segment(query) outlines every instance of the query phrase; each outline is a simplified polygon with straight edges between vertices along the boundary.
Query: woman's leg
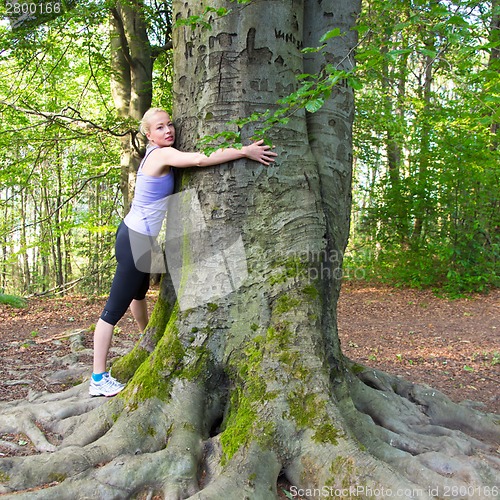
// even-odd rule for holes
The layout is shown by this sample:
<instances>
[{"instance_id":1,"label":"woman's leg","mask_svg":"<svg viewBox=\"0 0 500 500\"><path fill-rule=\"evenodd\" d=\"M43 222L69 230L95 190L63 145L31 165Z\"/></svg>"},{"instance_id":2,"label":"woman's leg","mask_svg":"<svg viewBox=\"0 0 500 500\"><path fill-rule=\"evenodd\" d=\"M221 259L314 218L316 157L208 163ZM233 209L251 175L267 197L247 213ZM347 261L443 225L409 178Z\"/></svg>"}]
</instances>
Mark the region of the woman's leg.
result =
<instances>
[{"instance_id":1,"label":"woman's leg","mask_svg":"<svg viewBox=\"0 0 500 500\"><path fill-rule=\"evenodd\" d=\"M100 374L106 371L106 359L111 343L114 326L99 318L94 333L94 350L93 373L96 374Z\"/></svg>"},{"instance_id":2,"label":"woman's leg","mask_svg":"<svg viewBox=\"0 0 500 500\"><path fill-rule=\"evenodd\" d=\"M148 315L147 302L145 298L141 300L134 299L131 303L130 308L132 313L140 329L141 333L144 333L146 327L148 323Z\"/></svg>"},{"instance_id":3,"label":"woman's leg","mask_svg":"<svg viewBox=\"0 0 500 500\"><path fill-rule=\"evenodd\" d=\"M94 373L101 373L106 371L106 360L110 346L114 327L122 317L134 299L144 302L141 308L139 327L147 325L147 310L144 318L145 298L149 284L149 274L139 271L136 267L130 244L128 229L122 222L117 232L115 250L118 263L108 299L97 325L94 335Z\"/></svg>"}]
</instances>

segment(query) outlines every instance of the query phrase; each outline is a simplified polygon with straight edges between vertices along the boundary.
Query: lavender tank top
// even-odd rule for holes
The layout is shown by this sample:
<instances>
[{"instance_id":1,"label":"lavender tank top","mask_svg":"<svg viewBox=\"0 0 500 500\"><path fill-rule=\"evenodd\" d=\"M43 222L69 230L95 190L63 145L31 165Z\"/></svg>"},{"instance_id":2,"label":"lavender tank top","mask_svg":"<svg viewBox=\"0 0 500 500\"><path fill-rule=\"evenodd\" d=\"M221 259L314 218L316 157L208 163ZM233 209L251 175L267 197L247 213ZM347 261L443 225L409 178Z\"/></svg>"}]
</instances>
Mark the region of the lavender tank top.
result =
<instances>
[{"instance_id":1,"label":"lavender tank top","mask_svg":"<svg viewBox=\"0 0 500 500\"><path fill-rule=\"evenodd\" d=\"M154 177L143 173L142 169L145 161L151 152L159 147L157 146L152 147L148 146L146 153L138 169L135 192L130 211L124 219L125 224L131 229L144 235L156 237L159 233L167 208L167 197L173 193L174 189L174 178L173 169L171 168L169 173L160 177Z\"/></svg>"}]
</instances>

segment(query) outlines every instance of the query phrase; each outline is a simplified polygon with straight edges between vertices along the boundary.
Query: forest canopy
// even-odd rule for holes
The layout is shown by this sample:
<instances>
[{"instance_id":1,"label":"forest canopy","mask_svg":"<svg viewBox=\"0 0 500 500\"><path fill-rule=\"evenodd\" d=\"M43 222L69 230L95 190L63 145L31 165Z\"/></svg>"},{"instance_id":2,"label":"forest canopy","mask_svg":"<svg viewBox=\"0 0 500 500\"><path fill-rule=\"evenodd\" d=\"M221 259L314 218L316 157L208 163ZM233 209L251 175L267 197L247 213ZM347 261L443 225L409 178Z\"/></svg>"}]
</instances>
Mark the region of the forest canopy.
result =
<instances>
[{"instance_id":1,"label":"forest canopy","mask_svg":"<svg viewBox=\"0 0 500 500\"><path fill-rule=\"evenodd\" d=\"M347 75L329 73L330 82L346 82L356 90L354 193L350 241L343 272L348 279L375 279L401 285L433 288L454 295L497 287L500 237L498 124L500 110L498 1L401 1L367 0L357 24L359 40L356 50L357 68ZM137 138L137 118L122 114L111 97L115 70L112 63L113 41L110 18L116 3L103 1L65 2L48 12L47 3L22 23L13 22L12 4L4 1L0 34L0 225L2 262L0 272L0 288L6 292L24 295L71 289L105 291L109 284L115 226L127 207L124 199L120 144L124 137ZM172 109L171 8L169 1L132 1L128 6L143 13L153 61L152 104ZM312 114L319 108L332 90L318 85L319 75L303 75L296 81L301 103ZM182 21L210 29L210 18L224 14L207 8L204 16Z\"/></svg>"}]
</instances>

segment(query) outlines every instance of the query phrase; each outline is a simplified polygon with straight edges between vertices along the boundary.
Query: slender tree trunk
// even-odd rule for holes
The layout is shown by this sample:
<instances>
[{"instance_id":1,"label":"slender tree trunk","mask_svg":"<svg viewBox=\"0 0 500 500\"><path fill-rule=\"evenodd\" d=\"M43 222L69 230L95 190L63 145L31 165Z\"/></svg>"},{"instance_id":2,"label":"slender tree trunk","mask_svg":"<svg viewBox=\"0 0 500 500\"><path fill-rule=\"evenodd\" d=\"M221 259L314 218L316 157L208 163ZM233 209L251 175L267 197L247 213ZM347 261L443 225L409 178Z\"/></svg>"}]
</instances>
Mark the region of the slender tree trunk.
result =
<instances>
[{"instance_id":1,"label":"slender tree trunk","mask_svg":"<svg viewBox=\"0 0 500 500\"><path fill-rule=\"evenodd\" d=\"M56 277L56 286L62 286L64 283L63 258L63 240L61 232L61 225L62 221L61 216L62 188L62 169L61 164L62 160L59 152L56 148L55 158L54 159L56 174L56 185L57 193L55 199L55 207L52 222L56 232L54 250L55 254L54 259L54 269Z\"/></svg>"},{"instance_id":2,"label":"slender tree trunk","mask_svg":"<svg viewBox=\"0 0 500 500\"><path fill-rule=\"evenodd\" d=\"M488 63L489 69L496 72L500 72L500 4L498 0L492 0L491 4L492 14L490 25L490 42L492 46ZM496 122L491 124L491 131L493 138L491 148L495 150L498 148L499 138L499 132L500 124Z\"/></svg>"},{"instance_id":3,"label":"slender tree trunk","mask_svg":"<svg viewBox=\"0 0 500 500\"><path fill-rule=\"evenodd\" d=\"M22 250L21 259L22 257L22 262L23 290L29 293L31 290L31 276L28 256L26 227L27 221L26 213L27 209L27 195L24 188L21 191L20 207L21 213L21 228L20 243Z\"/></svg>"},{"instance_id":4,"label":"slender tree trunk","mask_svg":"<svg viewBox=\"0 0 500 500\"><path fill-rule=\"evenodd\" d=\"M134 129L144 113L151 106L152 92L152 59L151 46L149 41L143 16L143 4L141 0L128 1L118 1L111 10L110 22L111 34L111 88L113 97L119 116L123 118L129 118ZM126 134L121 140L121 187L125 214L129 210L135 183L135 174L140 161L139 149L144 147L144 143L133 134Z\"/></svg>"},{"instance_id":5,"label":"slender tree trunk","mask_svg":"<svg viewBox=\"0 0 500 500\"><path fill-rule=\"evenodd\" d=\"M429 167L431 163L430 141L431 127L429 123L429 119L432 102L432 86L433 76L434 56L426 54L424 66L422 90L422 96L423 106L420 115L420 126L421 130L419 150L417 163L418 167L417 180L417 186L414 228L412 239L413 243L417 245L422 237L428 205L428 186L429 182L428 177ZM432 33L425 44L427 50L434 51L434 42Z\"/></svg>"},{"instance_id":6,"label":"slender tree trunk","mask_svg":"<svg viewBox=\"0 0 500 500\"><path fill-rule=\"evenodd\" d=\"M40 253L42 266L41 267L42 273L41 277L42 285L42 292L44 292L50 288L52 272L50 261L55 262L54 255L54 248L51 221L51 210L50 197L47 185L46 184L47 180L44 178L44 184L41 188L42 196L42 201L41 236L41 251Z\"/></svg>"},{"instance_id":7,"label":"slender tree trunk","mask_svg":"<svg viewBox=\"0 0 500 500\"><path fill-rule=\"evenodd\" d=\"M9 255L8 244L6 239L2 238L2 253L1 276L1 285L2 291L7 286L8 280L8 273L7 260ZM4 188L6 189L2 189L0 199L2 199L2 204L4 208L3 213L3 219L6 224L2 229L6 232L8 227L7 221L11 220L10 219L9 214L9 204L5 203L3 199L5 194L5 200L9 199L8 198L8 188Z\"/></svg>"},{"instance_id":8,"label":"slender tree trunk","mask_svg":"<svg viewBox=\"0 0 500 500\"><path fill-rule=\"evenodd\" d=\"M382 70L382 87L385 98L384 116L386 117L386 138L387 166L390 183L388 188L387 199L394 217L397 236L402 244L406 244L409 236L407 220L408 220L407 206L405 202L402 182L404 154L403 148L404 144L404 104L406 89L408 53L403 52L399 57L394 69L391 69L387 55L384 60ZM408 48L407 41L404 36L399 45L389 38L382 48L383 53L396 47L403 51ZM399 10L394 22L406 22L409 16L403 3L401 1L398 6Z\"/></svg>"},{"instance_id":9,"label":"slender tree trunk","mask_svg":"<svg viewBox=\"0 0 500 500\"><path fill-rule=\"evenodd\" d=\"M422 237L428 205L427 199L429 194L428 191L428 180L430 160L430 135L431 129L428 120L429 109L431 104L431 97L432 73L433 57L427 56L425 62L425 71L423 95L423 100L424 104L421 113L421 126L420 149L418 155L417 194L415 210L415 221L413 227L412 241L417 245Z\"/></svg>"}]
</instances>

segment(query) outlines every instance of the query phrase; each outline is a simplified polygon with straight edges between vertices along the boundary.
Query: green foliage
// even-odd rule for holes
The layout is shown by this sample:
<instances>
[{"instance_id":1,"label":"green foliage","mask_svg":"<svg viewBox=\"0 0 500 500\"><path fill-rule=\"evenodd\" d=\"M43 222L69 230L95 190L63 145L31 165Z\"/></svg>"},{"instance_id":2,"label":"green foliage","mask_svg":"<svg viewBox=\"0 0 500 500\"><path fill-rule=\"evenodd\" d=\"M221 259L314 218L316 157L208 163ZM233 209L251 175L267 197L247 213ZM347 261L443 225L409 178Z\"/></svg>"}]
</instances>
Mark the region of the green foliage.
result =
<instances>
[{"instance_id":1,"label":"green foliage","mask_svg":"<svg viewBox=\"0 0 500 500\"><path fill-rule=\"evenodd\" d=\"M500 219L498 182L500 171L498 136L493 127L500 122L498 102L500 94L500 78L498 70L491 70L499 62L492 59L490 26L491 6L480 2L461 2L417 4L402 0L395 3L382 0L373 0L366 5L357 29L363 37L358 48L358 78L363 90L357 93L355 132L356 168L355 173L353 231L347 263L363 269L365 276L403 285L436 288L451 296L484 291L499 285L498 268L500 244Z\"/></svg>"},{"instance_id":2,"label":"green foliage","mask_svg":"<svg viewBox=\"0 0 500 500\"><path fill-rule=\"evenodd\" d=\"M30 293L79 285L80 289L98 292L109 286L114 235L120 210L119 183L119 144L117 138L132 126L127 120L117 120L109 106L110 99L109 36L103 26L110 14L104 2L79 2L56 18L30 26L21 26L14 31L6 24L0 25L0 111L2 118L0 125L0 230L3 259L1 265L0 286L13 293Z\"/></svg>"},{"instance_id":3,"label":"green foliage","mask_svg":"<svg viewBox=\"0 0 500 500\"><path fill-rule=\"evenodd\" d=\"M0 294L0 304L4 304L9 305L13 307L19 308L23 308L27 306L26 300L20 297L12 295L1 293Z\"/></svg>"}]
</instances>

